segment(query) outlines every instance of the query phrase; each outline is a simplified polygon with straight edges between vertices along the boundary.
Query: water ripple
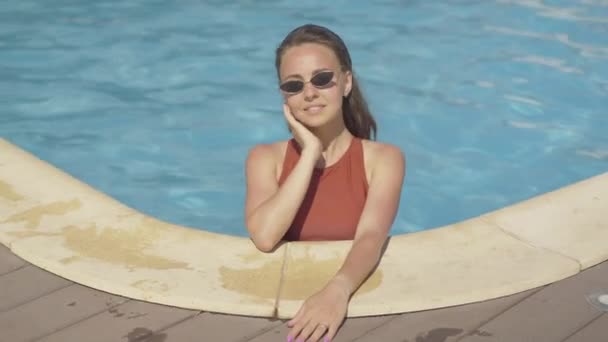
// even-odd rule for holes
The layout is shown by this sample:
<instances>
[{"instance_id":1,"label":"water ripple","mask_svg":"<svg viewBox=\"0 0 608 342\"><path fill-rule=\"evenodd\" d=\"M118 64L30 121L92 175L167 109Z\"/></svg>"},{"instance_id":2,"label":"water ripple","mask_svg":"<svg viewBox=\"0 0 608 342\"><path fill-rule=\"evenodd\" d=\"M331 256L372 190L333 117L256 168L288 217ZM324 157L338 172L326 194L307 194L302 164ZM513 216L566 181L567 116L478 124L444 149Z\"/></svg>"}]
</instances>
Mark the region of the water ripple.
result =
<instances>
[{"instance_id":1,"label":"water ripple","mask_svg":"<svg viewBox=\"0 0 608 342\"><path fill-rule=\"evenodd\" d=\"M547 34L530 31L512 29L512 28L488 25L483 28L489 31L515 36L520 36L557 42L580 51L580 54L586 57L604 58L608 58L608 47L597 46L575 42L570 39L567 34L563 33Z\"/></svg>"},{"instance_id":2,"label":"water ripple","mask_svg":"<svg viewBox=\"0 0 608 342\"><path fill-rule=\"evenodd\" d=\"M379 140L400 146L408 156L408 176L393 234L450 224L607 170L608 90L608 2L600 0L567 1L421 1L385 0L354 5L344 0L330 2L244 1L60 0L51 5L42 0L0 2L0 134L79 178L139 210L162 219L189 226L243 234L244 162L251 145L290 138L282 113L274 65L274 51L284 35L296 25L311 21L326 25L340 34L349 46L357 77L379 125Z\"/></svg>"},{"instance_id":3,"label":"water ripple","mask_svg":"<svg viewBox=\"0 0 608 342\"><path fill-rule=\"evenodd\" d=\"M538 15L559 19L569 20L582 22L603 23L608 23L608 18L588 16L582 15L581 12L585 12L587 8L569 7L562 7L547 5L544 0L497 0L498 3L518 5L521 6L531 8L538 10ZM595 5L598 3L590 3Z\"/></svg>"}]
</instances>

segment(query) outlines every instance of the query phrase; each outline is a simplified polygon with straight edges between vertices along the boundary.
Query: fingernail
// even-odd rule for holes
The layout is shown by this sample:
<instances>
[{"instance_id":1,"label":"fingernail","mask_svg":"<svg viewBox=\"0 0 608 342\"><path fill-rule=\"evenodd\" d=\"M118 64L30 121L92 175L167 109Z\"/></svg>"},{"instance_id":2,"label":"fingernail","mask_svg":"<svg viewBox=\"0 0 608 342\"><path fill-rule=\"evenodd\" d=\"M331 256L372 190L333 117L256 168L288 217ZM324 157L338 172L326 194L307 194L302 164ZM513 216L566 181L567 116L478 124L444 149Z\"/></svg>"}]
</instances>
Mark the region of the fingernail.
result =
<instances>
[{"instance_id":1,"label":"fingernail","mask_svg":"<svg viewBox=\"0 0 608 342\"><path fill-rule=\"evenodd\" d=\"M327 336L324 338L324 342L330 342L328 337Z\"/></svg>"},{"instance_id":2,"label":"fingernail","mask_svg":"<svg viewBox=\"0 0 608 342\"><path fill-rule=\"evenodd\" d=\"M290 336L288 336L287 339L288 342L292 342L293 338Z\"/></svg>"}]
</instances>

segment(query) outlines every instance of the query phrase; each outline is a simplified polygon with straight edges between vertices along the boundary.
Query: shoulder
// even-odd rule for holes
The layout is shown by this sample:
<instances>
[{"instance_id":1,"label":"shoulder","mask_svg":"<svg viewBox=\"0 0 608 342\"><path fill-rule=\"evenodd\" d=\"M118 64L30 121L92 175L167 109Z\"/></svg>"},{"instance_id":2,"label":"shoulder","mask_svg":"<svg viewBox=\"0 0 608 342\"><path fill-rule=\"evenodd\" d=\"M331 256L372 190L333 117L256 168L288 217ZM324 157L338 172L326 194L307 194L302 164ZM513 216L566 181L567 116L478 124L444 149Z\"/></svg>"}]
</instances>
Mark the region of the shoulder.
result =
<instances>
[{"instance_id":1,"label":"shoulder","mask_svg":"<svg viewBox=\"0 0 608 342\"><path fill-rule=\"evenodd\" d=\"M405 153L398 146L391 144L378 142L370 140L362 140L363 152L364 152L366 168L370 169L370 178L373 178L375 173L382 173L389 172L399 174L403 174L405 169L406 160Z\"/></svg>"},{"instance_id":2,"label":"shoulder","mask_svg":"<svg viewBox=\"0 0 608 342\"><path fill-rule=\"evenodd\" d=\"M370 140L361 140L364 151L366 153L373 159L377 159L378 158L383 159L387 158L390 160L395 159L405 159L405 154L398 146L391 144L378 142Z\"/></svg>"},{"instance_id":3,"label":"shoulder","mask_svg":"<svg viewBox=\"0 0 608 342\"><path fill-rule=\"evenodd\" d=\"M287 149L288 140L287 140L264 144L257 144L251 147L248 152L247 159L247 165L250 166L260 166L258 165L274 166L281 162L285 153L286 147Z\"/></svg>"}]
</instances>

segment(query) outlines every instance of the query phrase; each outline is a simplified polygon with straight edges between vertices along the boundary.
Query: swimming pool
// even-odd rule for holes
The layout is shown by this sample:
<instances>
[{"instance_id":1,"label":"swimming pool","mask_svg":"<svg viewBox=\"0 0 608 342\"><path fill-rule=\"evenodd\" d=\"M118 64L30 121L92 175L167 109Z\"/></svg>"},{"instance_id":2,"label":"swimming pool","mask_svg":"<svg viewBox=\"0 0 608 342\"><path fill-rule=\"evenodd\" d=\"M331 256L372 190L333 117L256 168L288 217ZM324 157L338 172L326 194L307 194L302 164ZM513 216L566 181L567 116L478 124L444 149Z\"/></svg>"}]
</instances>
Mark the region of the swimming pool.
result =
<instances>
[{"instance_id":1,"label":"swimming pool","mask_svg":"<svg viewBox=\"0 0 608 342\"><path fill-rule=\"evenodd\" d=\"M399 145L407 154L408 168L401 206L392 234L406 233L460 221L608 170L608 4L604 1L468 1L439 3L386 1L369 3L313 1L295 6L286 2L234 2L156 1L57 2L52 8L41 1L9 1L0 6L0 135L136 209L166 221L207 230L243 235L244 161L248 148L254 144L289 138L282 118L273 65L274 49L288 31L299 24L310 22L326 25L341 35L349 46L360 81L379 125L379 140Z\"/></svg>"}]
</instances>

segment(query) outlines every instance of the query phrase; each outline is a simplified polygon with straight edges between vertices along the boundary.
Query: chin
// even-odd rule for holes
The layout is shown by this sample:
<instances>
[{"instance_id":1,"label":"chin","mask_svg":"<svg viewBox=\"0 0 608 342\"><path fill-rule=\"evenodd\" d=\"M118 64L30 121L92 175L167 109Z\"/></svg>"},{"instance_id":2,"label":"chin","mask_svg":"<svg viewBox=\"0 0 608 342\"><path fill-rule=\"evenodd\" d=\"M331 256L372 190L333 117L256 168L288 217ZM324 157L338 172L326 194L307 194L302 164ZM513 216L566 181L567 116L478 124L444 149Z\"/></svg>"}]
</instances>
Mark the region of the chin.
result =
<instances>
[{"instance_id":1,"label":"chin","mask_svg":"<svg viewBox=\"0 0 608 342\"><path fill-rule=\"evenodd\" d=\"M306 126L310 128L315 128L320 127L325 125L330 121L328 117L326 115L322 115L322 113L312 115L308 114L303 115L301 120L300 121Z\"/></svg>"}]
</instances>

